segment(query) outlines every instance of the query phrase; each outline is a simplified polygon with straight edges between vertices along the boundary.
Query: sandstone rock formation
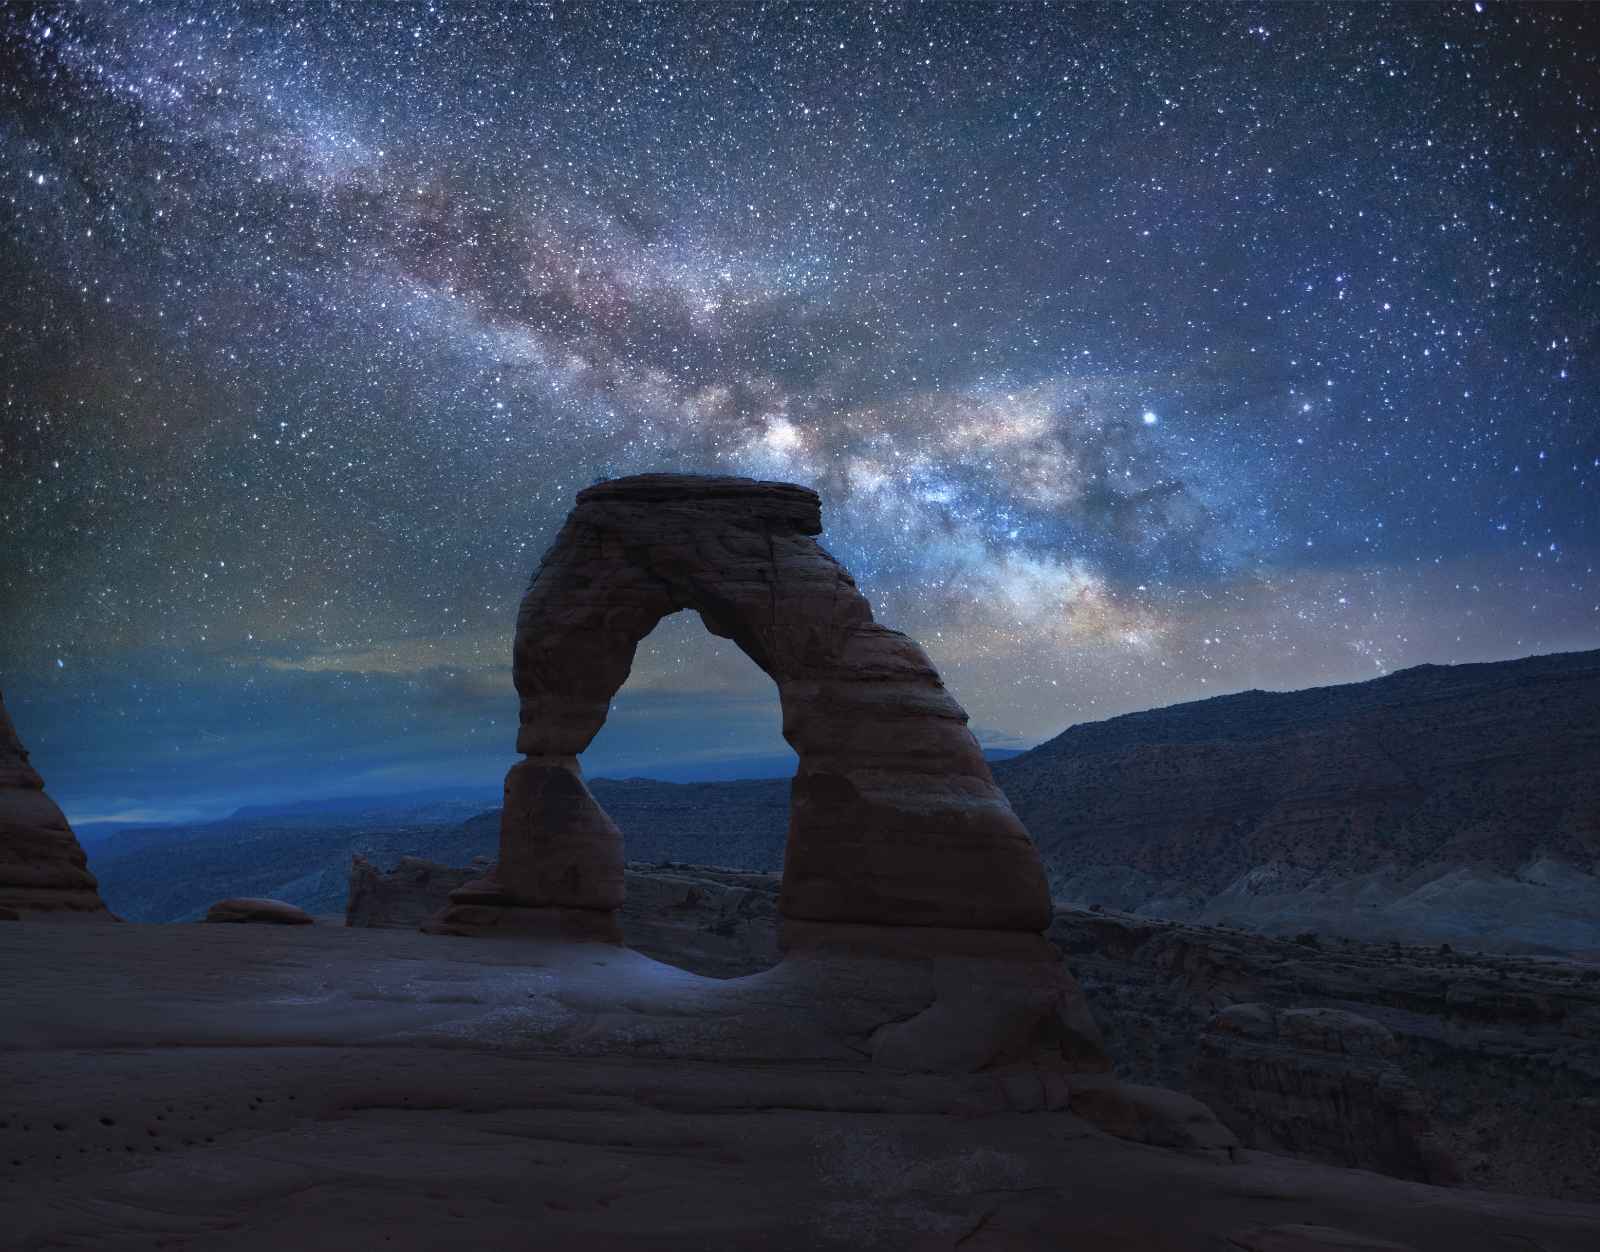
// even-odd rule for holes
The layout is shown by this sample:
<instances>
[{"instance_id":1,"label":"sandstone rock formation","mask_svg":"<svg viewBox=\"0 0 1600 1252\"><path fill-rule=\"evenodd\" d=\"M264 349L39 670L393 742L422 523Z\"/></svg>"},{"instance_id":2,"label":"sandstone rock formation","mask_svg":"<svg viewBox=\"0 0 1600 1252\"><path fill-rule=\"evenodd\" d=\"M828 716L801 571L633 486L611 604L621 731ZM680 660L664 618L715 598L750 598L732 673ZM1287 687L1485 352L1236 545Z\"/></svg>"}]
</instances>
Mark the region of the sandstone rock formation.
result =
<instances>
[{"instance_id":1,"label":"sandstone rock formation","mask_svg":"<svg viewBox=\"0 0 1600 1252\"><path fill-rule=\"evenodd\" d=\"M629 864L626 874L626 898L620 917L626 945L650 957L708 977L735 978L774 966L781 957L778 935L780 875L693 866L670 865L650 866Z\"/></svg>"},{"instance_id":2,"label":"sandstone rock formation","mask_svg":"<svg viewBox=\"0 0 1600 1252\"><path fill-rule=\"evenodd\" d=\"M1286 936L1310 930L1370 941L1432 942L1501 950L1600 953L1600 654L1595 650L1486 664L1418 667L1364 683L1283 693L1252 691L1076 726L1026 754L995 764L994 775L1038 843L1058 899L1189 921L1239 923Z\"/></svg>"},{"instance_id":3,"label":"sandstone rock formation","mask_svg":"<svg viewBox=\"0 0 1600 1252\"><path fill-rule=\"evenodd\" d=\"M1228 1108L1228 1121L1246 1143L1270 1143L1304 1158L1414 1176L1424 1137L1457 1162L1470 1185L1577 1200L1600 1196L1600 970L1577 963L1505 956L1474 957L1427 948L1274 939L1243 931L1175 923L1117 913L1060 907L1048 935L1075 970L1125 1086L1108 1094L1081 1073L1070 1080L1079 1111L1127 1136L1175 1136L1181 1117L1146 1126L1128 1101L1141 1090L1178 1088L1208 1100L1215 1091L1198 1085L1212 1017L1252 1003L1275 1022L1286 1009L1292 1030L1320 1021L1368 1020L1374 1037L1392 1039L1375 1053L1392 1068L1364 1087L1335 1050L1289 1048L1279 1058L1292 1073L1283 1082L1250 1083L1247 1072L1227 1079L1251 1086L1251 1104ZM770 969L777 961L777 876L694 867L629 865L622 928L628 944L666 964L731 979ZM1319 1063L1334 1076L1322 1094L1342 1091L1353 1120L1409 1134L1418 1151L1392 1152L1376 1132L1358 1141L1329 1133L1330 1107L1307 1094L1306 1085ZM411 905L408 917L442 905L449 883L472 872L437 866L430 870L434 894ZM396 871L388 891L403 896L417 889ZM1336 1014L1292 1012L1309 1004L1342 1009ZM1337 1046L1353 1048L1364 1032L1355 1029Z\"/></svg>"},{"instance_id":4,"label":"sandstone rock formation","mask_svg":"<svg viewBox=\"0 0 1600 1252\"><path fill-rule=\"evenodd\" d=\"M519 761L506 777L498 860L490 873L451 892L451 905L426 929L446 934L517 933L620 944L624 869L621 834L584 784L577 758L601 727L642 638L667 614L693 608L713 635L731 639L778 685L785 737L798 754L779 903L785 960L752 978L695 987L693 1000L730 1037L764 1038L775 1032L818 1057L843 1051L902 1072L976 1072L1017 1064L1058 1076L1110 1067L1080 991L1042 932L1051 915L1044 874L1029 836L999 790L961 710L916 642L877 623L850 576L818 545L820 498L801 486L724 477L647 475L598 484L583 491L532 581L519 612L512 660L520 705ZM634 1010L692 1015L681 992L661 987L644 992Z\"/></svg>"},{"instance_id":5,"label":"sandstone rock formation","mask_svg":"<svg viewBox=\"0 0 1600 1252\"><path fill-rule=\"evenodd\" d=\"M518 748L526 757L507 776L499 861L493 876L458 892L443 928L465 930L532 922L507 911L543 909L547 924L572 925L575 910L608 916L622 904L623 856L620 833L584 785L577 759L603 724L612 698L628 676L637 644L666 614L694 608L712 634L733 640L779 687L785 736L800 757L792 797L781 906L787 918L820 922L1039 931L1049 922L1050 903L1040 863L1027 833L1000 792L959 705L949 695L924 651L909 637L878 624L852 579L814 540L822 528L818 495L795 485L722 477L647 475L602 483L584 490L534 578L519 611L513 664L521 704Z\"/></svg>"},{"instance_id":6,"label":"sandstone rock formation","mask_svg":"<svg viewBox=\"0 0 1600 1252\"><path fill-rule=\"evenodd\" d=\"M779 962L777 901L780 875L692 866L628 864L625 871L625 901L620 913L621 934L627 946L652 958L705 977L734 978L768 969ZM386 872L359 854L352 861L346 925L365 928L416 929L446 906L451 892L466 882L483 876L487 861L471 869L459 869L411 856L402 857L393 870Z\"/></svg>"},{"instance_id":7,"label":"sandstone rock formation","mask_svg":"<svg viewBox=\"0 0 1600 1252\"><path fill-rule=\"evenodd\" d=\"M202 920L207 923L258 923L282 925L311 925L315 920L302 909L280 900L241 897L222 900L211 906Z\"/></svg>"},{"instance_id":8,"label":"sandstone rock formation","mask_svg":"<svg viewBox=\"0 0 1600 1252\"><path fill-rule=\"evenodd\" d=\"M1208 1100L1233 1086L1245 1092L1224 1114L1246 1143L1272 1142L1297 1155L1417 1176L1417 1153L1382 1144L1398 1135L1421 1142L1430 1134L1472 1187L1567 1199L1600 1200L1600 968L1588 963L1500 954L1469 954L1431 945L1364 944L1305 935L1289 941L1238 929L1179 923L1103 910L1059 907L1048 933L1077 974L1122 1079L1182 1089ZM1260 1045L1236 1033L1229 1039L1206 1027L1218 1015L1261 1014L1272 1027ZM1370 1128L1360 1141L1327 1137L1334 1099L1348 1101L1340 1115ZM1348 1022L1355 1017L1373 1025L1323 1033L1324 1047L1301 1046L1318 1022ZM1413 1120L1408 1088L1419 1095L1427 1126ZM1215 1055L1221 1049L1237 1059L1237 1067ZM1343 1012L1293 1012L1310 1006ZM1286 1018L1292 1038L1277 1037Z\"/></svg>"},{"instance_id":9,"label":"sandstone rock formation","mask_svg":"<svg viewBox=\"0 0 1600 1252\"><path fill-rule=\"evenodd\" d=\"M488 858L482 858L470 868L456 868L413 856L402 856L393 870L384 871L365 856L358 854L352 858L346 913L346 926L393 929L417 929L448 905L450 893L470 881L481 878L489 865Z\"/></svg>"},{"instance_id":10,"label":"sandstone rock formation","mask_svg":"<svg viewBox=\"0 0 1600 1252\"><path fill-rule=\"evenodd\" d=\"M1208 1024L1191 1067L1187 1089L1206 1102L1248 1147L1298 1154L1434 1184L1459 1183L1460 1169L1434 1133L1419 1090L1393 1061L1400 1050L1393 1035L1376 1021L1347 1011L1324 1008L1273 1009L1263 1004L1236 1004L1215 1015Z\"/></svg>"},{"instance_id":11,"label":"sandstone rock formation","mask_svg":"<svg viewBox=\"0 0 1600 1252\"><path fill-rule=\"evenodd\" d=\"M23 919L56 921L115 921L99 895L96 879L87 867L87 857L61 811L44 791L42 779L33 766L0 699L0 909L9 909Z\"/></svg>"}]
</instances>

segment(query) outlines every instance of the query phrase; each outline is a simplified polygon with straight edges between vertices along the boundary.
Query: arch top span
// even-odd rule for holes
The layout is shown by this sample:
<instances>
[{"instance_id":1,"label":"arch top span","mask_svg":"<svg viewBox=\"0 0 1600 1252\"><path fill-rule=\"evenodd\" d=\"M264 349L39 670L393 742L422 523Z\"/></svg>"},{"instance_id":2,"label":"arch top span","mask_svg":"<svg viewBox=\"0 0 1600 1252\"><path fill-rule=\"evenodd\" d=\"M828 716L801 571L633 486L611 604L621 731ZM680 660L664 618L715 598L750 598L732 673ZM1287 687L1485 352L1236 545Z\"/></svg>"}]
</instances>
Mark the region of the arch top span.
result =
<instances>
[{"instance_id":1,"label":"arch top span","mask_svg":"<svg viewBox=\"0 0 1600 1252\"><path fill-rule=\"evenodd\" d=\"M713 634L733 640L778 686L785 737L797 753L780 910L797 921L1038 931L1049 923L1050 905L1043 870L1031 840L995 783L962 710L917 642L878 623L853 579L815 540L822 529L820 497L804 486L734 477L654 474L601 482L584 490L537 569L518 613L512 667L520 704L517 748L525 757L507 776L499 861L492 877L457 894L460 906L612 912L622 903L622 838L583 783L577 759L598 731L633 662L636 646L663 616L694 609Z\"/></svg>"}]
</instances>

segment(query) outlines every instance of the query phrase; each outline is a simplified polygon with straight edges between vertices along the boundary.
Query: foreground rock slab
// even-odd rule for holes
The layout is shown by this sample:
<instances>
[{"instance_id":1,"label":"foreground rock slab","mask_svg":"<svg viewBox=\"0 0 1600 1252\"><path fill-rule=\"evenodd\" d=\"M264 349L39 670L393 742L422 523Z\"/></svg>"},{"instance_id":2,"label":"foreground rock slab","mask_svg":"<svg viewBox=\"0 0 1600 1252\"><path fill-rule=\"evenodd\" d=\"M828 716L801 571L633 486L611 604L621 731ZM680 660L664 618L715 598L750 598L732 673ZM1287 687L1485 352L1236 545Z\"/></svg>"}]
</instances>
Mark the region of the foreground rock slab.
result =
<instances>
[{"instance_id":1,"label":"foreground rock slab","mask_svg":"<svg viewBox=\"0 0 1600 1252\"><path fill-rule=\"evenodd\" d=\"M43 790L43 780L29 762L29 757L0 698L0 908L22 916L61 921L114 921L98 892L97 880L87 867L87 857L61 810Z\"/></svg>"},{"instance_id":2,"label":"foreground rock slab","mask_svg":"<svg viewBox=\"0 0 1600 1252\"><path fill-rule=\"evenodd\" d=\"M1115 1140L1022 1081L1026 1068L961 1075L894 1073L851 1054L802 1060L774 996L769 1037L715 1036L715 1023L681 1012L703 980L608 946L462 941L391 930L318 927L47 927L25 922L0 929L0 966L16 976L0 1023L0 1204L8 1252L68 1246L119 1252L347 1247L517 1249L551 1249L984 1250L991 1252L1358 1247L1456 1252L1538 1246L1548 1252L1581 1252L1600 1244L1600 1208L1433 1187L1249 1152L1228 1154ZM677 988L678 1022L649 993L656 983Z\"/></svg>"}]
</instances>

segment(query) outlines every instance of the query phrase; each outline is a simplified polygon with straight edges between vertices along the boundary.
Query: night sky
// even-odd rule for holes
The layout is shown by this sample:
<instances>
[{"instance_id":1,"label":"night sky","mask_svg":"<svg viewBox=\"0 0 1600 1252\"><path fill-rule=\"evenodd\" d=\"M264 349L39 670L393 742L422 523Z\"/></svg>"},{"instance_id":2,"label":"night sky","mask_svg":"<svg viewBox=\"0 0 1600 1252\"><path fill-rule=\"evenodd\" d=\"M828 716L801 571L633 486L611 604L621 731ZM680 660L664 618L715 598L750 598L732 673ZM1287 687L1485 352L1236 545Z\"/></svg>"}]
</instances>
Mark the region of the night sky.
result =
<instances>
[{"instance_id":1,"label":"night sky","mask_svg":"<svg viewBox=\"0 0 1600 1252\"><path fill-rule=\"evenodd\" d=\"M204 815L259 801L469 784L491 795L515 751L509 648L517 599L577 490L598 478L650 470L729 472L808 483L824 495L825 545L856 577L881 619L921 639L988 744L1031 744L1075 722L1222 692L1362 680L1399 667L1600 646L1600 266L1600 11L1582 6L634 6L351 3L17 5L0 7L0 687L49 787L73 818ZM656 630L585 764L590 772L676 774L784 751L772 685L737 651L682 614Z\"/></svg>"}]
</instances>

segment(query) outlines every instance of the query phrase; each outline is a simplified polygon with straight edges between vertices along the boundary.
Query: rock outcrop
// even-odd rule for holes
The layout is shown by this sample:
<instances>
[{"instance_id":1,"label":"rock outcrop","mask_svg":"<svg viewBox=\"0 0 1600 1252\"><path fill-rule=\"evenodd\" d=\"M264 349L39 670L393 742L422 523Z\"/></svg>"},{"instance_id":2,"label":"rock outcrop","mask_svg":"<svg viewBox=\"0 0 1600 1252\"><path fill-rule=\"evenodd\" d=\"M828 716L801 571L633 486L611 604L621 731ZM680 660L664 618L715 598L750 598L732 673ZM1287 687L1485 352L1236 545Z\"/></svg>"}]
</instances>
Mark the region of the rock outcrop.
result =
<instances>
[{"instance_id":1,"label":"rock outcrop","mask_svg":"<svg viewBox=\"0 0 1600 1252\"><path fill-rule=\"evenodd\" d=\"M281 925L309 925L314 923L312 916L296 906L280 900L241 897L222 900L211 906L202 921L208 923L255 923Z\"/></svg>"},{"instance_id":2,"label":"rock outcrop","mask_svg":"<svg viewBox=\"0 0 1600 1252\"><path fill-rule=\"evenodd\" d=\"M1188 921L1241 924L1285 936L1311 930L1369 941L1433 942L1505 951L1600 955L1600 650L1485 664L1417 667L1364 683L1284 693L1252 691L1076 726L1028 753L994 765L994 775L1038 843L1057 899Z\"/></svg>"},{"instance_id":3,"label":"rock outcrop","mask_svg":"<svg viewBox=\"0 0 1600 1252\"><path fill-rule=\"evenodd\" d=\"M1130 1091L1176 1089L1226 1108L1226 1122L1246 1144L1274 1143L1276 1152L1412 1177L1448 1177L1452 1159L1468 1185L1573 1199L1600 1198L1600 969L1572 962L1319 940L1282 941L1240 930L1180 924L1102 910L1059 907L1048 935L1076 972L1122 1083L1120 1094L1079 1073L1070 1082L1080 1108L1131 1137L1151 1133L1129 1105ZM622 927L629 945L662 962L724 979L767 971L778 961L777 876L690 866L629 864ZM1272 1024L1271 1066L1250 1066L1237 1032L1223 1039L1209 1022L1259 1014ZM433 865L424 876L434 892L406 907L406 917L443 904L448 883L473 872ZM415 893L416 874L373 872L391 894ZM1347 1136L1339 1101L1372 1132ZM1319 1022L1344 1023L1338 1031L1311 1030ZM1288 1040L1277 1038L1278 1022L1289 1021ZM1170 1117L1158 1132L1175 1135Z\"/></svg>"},{"instance_id":4,"label":"rock outcrop","mask_svg":"<svg viewBox=\"0 0 1600 1252\"><path fill-rule=\"evenodd\" d=\"M0 699L0 909L10 910L22 919L60 921L115 921L101 899L94 875L89 871L85 853L61 810L43 790L43 780L35 770Z\"/></svg>"},{"instance_id":5,"label":"rock outcrop","mask_svg":"<svg viewBox=\"0 0 1600 1252\"><path fill-rule=\"evenodd\" d=\"M853 580L813 538L822 530L819 497L801 486L736 478L645 474L587 488L540 565L519 611L512 662L521 711L517 748L525 755L506 778L499 861L492 876L458 890L440 927L462 932L521 926L586 927L598 936L623 899L622 835L584 785L577 759L603 724L612 698L628 676L637 644L665 615L692 608L715 636L732 639L778 685L785 736L798 755L784 865L781 913L796 921L1036 932L1048 925L1050 904L1043 871L1028 835L1000 791L961 710L916 642L877 623Z\"/></svg>"},{"instance_id":6,"label":"rock outcrop","mask_svg":"<svg viewBox=\"0 0 1600 1252\"><path fill-rule=\"evenodd\" d=\"M450 893L470 881L482 878L489 865L488 858L482 858L469 868L456 868L413 856L402 856L392 870L385 871L365 856L358 854L352 858L346 913L346 926L416 930L448 905Z\"/></svg>"},{"instance_id":7,"label":"rock outcrop","mask_svg":"<svg viewBox=\"0 0 1600 1252\"><path fill-rule=\"evenodd\" d=\"M814 540L822 527L818 495L795 485L725 477L648 475L605 482L582 491L520 605L512 668L520 700L519 761L506 777L498 859L491 872L452 891L449 906L425 928L447 934L509 933L620 944L625 872L621 834L583 782L577 758L601 727L642 638L667 614L693 608L713 635L733 640L778 686L785 737L798 754L778 907L784 960L759 976L695 989L697 1011L717 1017L728 1036L790 1035L821 1056L843 1049L885 1068L908 1072L977 1071L1016 1064L1059 1075L1110 1067L1080 990L1041 932L1051 916L1045 876L1031 840L995 784L984 755L925 652L911 638L878 624L852 579ZM678 991L650 990L651 1012L689 1012Z\"/></svg>"},{"instance_id":8,"label":"rock outcrop","mask_svg":"<svg viewBox=\"0 0 1600 1252\"><path fill-rule=\"evenodd\" d=\"M1423 1177L1417 1155L1432 1142L1457 1163L1466 1185L1565 1199L1600 1200L1600 968L1591 963L1501 954L1471 954L1436 945L1365 944L1304 934L1289 941L1238 929L1166 921L1103 909L1058 907L1048 935L1072 965L1123 1079L1219 1098L1218 1110L1246 1143L1273 1141L1283 1150L1329 1163L1358 1160L1363 1167ZM1370 1124L1360 1141L1326 1137L1333 1099L1349 1099L1349 1115ZM1207 1027L1219 1016L1235 1025L1239 1014L1264 1016L1263 1041ZM1355 1018L1373 1025L1322 1033L1323 1046L1310 1047L1317 1021L1350 1023ZM1407 1087L1418 1093L1425 1122L1413 1120ZM1415 1140L1419 1153L1384 1143L1385 1136ZM1285 1018L1291 1023L1291 1041L1278 1037Z\"/></svg>"},{"instance_id":9,"label":"rock outcrop","mask_svg":"<svg viewBox=\"0 0 1600 1252\"><path fill-rule=\"evenodd\" d=\"M1320 1008L1275 1010L1266 1005L1246 1003L1225 1008L1208 1022L1189 1072L1188 1091L1206 1102L1247 1147L1305 1156L1434 1184L1451 1184L1461 1181L1460 1169L1434 1133L1420 1092L1394 1061L1400 1049L1392 1033L1374 1020L1343 1010Z\"/></svg>"},{"instance_id":10,"label":"rock outcrop","mask_svg":"<svg viewBox=\"0 0 1600 1252\"><path fill-rule=\"evenodd\" d=\"M665 963L707 977L734 978L768 969L780 961L777 905L780 875L682 865L629 864L625 871L625 901L619 917L626 946ZM487 862L465 870L409 856L401 857L394 869L386 872L359 854L352 861L346 924L355 928L416 929L449 904L450 893L466 882L483 876Z\"/></svg>"}]
</instances>

